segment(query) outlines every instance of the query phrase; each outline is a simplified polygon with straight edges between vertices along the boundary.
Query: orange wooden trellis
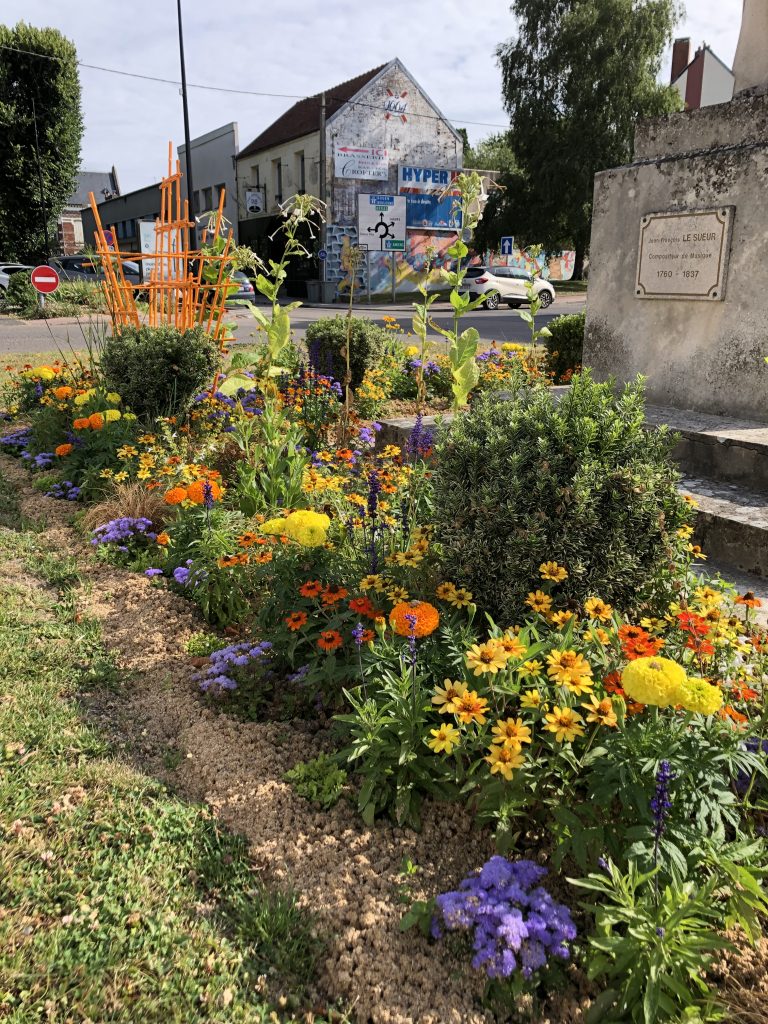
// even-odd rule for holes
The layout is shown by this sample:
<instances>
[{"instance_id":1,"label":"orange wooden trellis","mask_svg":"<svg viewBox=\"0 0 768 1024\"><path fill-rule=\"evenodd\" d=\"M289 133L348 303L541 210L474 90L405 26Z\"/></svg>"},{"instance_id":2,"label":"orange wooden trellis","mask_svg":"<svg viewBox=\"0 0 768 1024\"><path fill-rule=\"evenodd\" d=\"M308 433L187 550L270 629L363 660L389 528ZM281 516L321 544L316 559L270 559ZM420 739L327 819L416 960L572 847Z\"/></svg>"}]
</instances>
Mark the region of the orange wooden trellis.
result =
<instances>
[{"instance_id":1,"label":"orange wooden trellis","mask_svg":"<svg viewBox=\"0 0 768 1024\"><path fill-rule=\"evenodd\" d=\"M223 348L230 339L224 319L225 303L230 288L232 231L227 232L224 246L218 255L202 253L200 249L190 247L190 230L195 228L195 222L190 219L188 200L181 200L181 171L178 159L173 170L173 147L169 142L167 176L160 182L161 212L155 223L156 251L147 253L123 252L108 244L93 192L88 195L96 223L95 244L105 276L103 285L115 332L126 326L140 326L142 317L136 299L145 295L148 306L146 321L149 326L170 325L181 331L200 325ZM221 238L225 193L222 188L213 228L205 228L202 244L215 249L217 240ZM125 278L123 263L127 260L151 266L149 277L140 283L132 283ZM203 280L203 266L216 268L213 281ZM117 242L117 232L111 227L113 242Z\"/></svg>"}]
</instances>

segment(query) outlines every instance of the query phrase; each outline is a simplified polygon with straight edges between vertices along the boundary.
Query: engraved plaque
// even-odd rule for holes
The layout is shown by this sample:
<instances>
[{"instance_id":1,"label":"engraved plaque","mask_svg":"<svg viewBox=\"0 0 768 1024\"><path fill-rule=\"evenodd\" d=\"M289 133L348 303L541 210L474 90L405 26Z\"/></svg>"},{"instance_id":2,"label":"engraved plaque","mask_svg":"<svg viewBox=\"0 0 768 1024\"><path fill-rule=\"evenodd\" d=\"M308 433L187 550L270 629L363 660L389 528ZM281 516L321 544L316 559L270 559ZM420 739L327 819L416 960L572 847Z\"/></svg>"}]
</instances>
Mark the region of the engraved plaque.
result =
<instances>
[{"instance_id":1,"label":"engraved plaque","mask_svg":"<svg viewBox=\"0 0 768 1024\"><path fill-rule=\"evenodd\" d=\"M672 213L654 213L644 216L641 221L636 288L637 298L722 301L725 296L727 271L734 207L721 207L713 210Z\"/></svg>"}]
</instances>

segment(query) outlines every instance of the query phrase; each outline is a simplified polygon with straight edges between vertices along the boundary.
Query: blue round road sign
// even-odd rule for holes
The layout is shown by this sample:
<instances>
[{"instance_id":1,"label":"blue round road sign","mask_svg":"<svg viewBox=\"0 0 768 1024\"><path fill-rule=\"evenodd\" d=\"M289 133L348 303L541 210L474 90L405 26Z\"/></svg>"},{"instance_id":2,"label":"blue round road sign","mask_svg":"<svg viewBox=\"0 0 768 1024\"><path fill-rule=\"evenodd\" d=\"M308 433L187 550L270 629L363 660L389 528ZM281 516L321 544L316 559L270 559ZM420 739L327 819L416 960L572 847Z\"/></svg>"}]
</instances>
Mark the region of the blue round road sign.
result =
<instances>
[{"instance_id":1,"label":"blue round road sign","mask_svg":"<svg viewBox=\"0 0 768 1024\"><path fill-rule=\"evenodd\" d=\"M328 256L327 250L321 249L318 253L318 259L321 261L326 261Z\"/></svg>"}]
</instances>

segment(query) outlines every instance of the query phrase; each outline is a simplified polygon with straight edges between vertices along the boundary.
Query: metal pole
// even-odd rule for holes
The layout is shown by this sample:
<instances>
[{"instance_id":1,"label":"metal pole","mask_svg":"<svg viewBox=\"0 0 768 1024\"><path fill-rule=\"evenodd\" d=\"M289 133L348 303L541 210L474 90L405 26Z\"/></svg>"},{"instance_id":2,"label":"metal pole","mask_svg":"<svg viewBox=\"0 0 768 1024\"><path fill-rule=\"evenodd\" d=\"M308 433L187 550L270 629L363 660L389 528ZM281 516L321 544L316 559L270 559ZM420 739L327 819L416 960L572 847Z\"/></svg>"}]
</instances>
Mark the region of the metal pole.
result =
<instances>
[{"instance_id":1,"label":"metal pole","mask_svg":"<svg viewBox=\"0 0 768 1024\"><path fill-rule=\"evenodd\" d=\"M395 303L396 301L396 253L393 251L391 254L391 266L392 288L392 302Z\"/></svg>"},{"instance_id":2,"label":"metal pole","mask_svg":"<svg viewBox=\"0 0 768 1024\"><path fill-rule=\"evenodd\" d=\"M35 150L38 180L39 194L39 200L43 225L45 244L45 249L46 263L51 259L51 253L47 215L44 197L44 186L40 153L35 102L32 96L32 103L33 119L35 142Z\"/></svg>"},{"instance_id":3,"label":"metal pole","mask_svg":"<svg viewBox=\"0 0 768 1024\"><path fill-rule=\"evenodd\" d=\"M367 289L367 301L370 306L371 300L371 283L370 260L370 251L366 249L366 267Z\"/></svg>"},{"instance_id":4,"label":"metal pole","mask_svg":"<svg viewBox=\"0 0 768 1024\"><path fill-rule=\"evenodd\" d=\"M190 218L194 220L195 210L193 198L194 190L193 186L192 157L190 143L189 119L187 95L185 61L182 22L181 0L177 0L177 6L181 79L181 91L183 106L183 111L186 166L187 192Z\"/></svg>"},{"instance_id":5,"label":"metal pole","mask_svg":"<svg viewBox=\"0 0 768 1024\"><path fill-rule=\"evenodd\" d=\"M326 183L327 163L326 130L326 95L324 91L321 95L320 122L319 128L320 132L319 146L320 152L319 183L319 198L324 205L327 201L326 195L327 191ZM327 236L326 227L328 212L324 210L324 218L320 228L320 236L321 248L326 249ZM326 261L321 262L320 275L321 282L325 282L327 278ZM321 301L325 300L321 284Z\"/></svg>"}]
</instances>

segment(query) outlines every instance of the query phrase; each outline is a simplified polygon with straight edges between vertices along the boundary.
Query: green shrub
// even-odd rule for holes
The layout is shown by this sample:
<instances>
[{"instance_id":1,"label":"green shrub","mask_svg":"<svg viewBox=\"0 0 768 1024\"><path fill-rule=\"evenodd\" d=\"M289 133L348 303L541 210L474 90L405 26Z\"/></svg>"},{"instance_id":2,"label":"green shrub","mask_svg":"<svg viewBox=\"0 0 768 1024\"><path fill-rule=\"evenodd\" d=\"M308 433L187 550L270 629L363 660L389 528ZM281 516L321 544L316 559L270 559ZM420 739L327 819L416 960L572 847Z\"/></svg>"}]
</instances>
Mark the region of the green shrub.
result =
<instances>
[{"instance_id":1,"label":"green shrub","mask_svg":"<svg viewBox=\"0 0 768 1024\"><path fill-rule=\"evenodd\" d=\"M310 360L321 373L329 374L343 384L346 372L345 350L348 326L347 317L337 316L323 318L308 326L305 338ZM352 317L351 322L351 345L350 357L351 385L353 389L358 387L366 370L378 366L392 337L386 330L366 319Z\"/></svg>"},{"instance_id":2,"label":"green shrub","mask_svg":"<svg viewBox=\"0 0 768 1024\"><path fill-rule=\"evenodd\" d=\"M143 326L139 328L125 327L119 334L108 337L104 342L100 363L108 388L120 394L124 402L140 417L151 420L159 416L183 415L196 394L211 382L218 363L217 346L201 327L181 332L169 326L154 328Z\"/></svg>"},{"instance_id":3,"label":"green shrub","mask_svg":"<svg viewBox=\"0 0 768 1024\"><path fill-rule=\"evenodd\" d=\"M433 481L436 525L444 550L444 577L470 588L479 606L506 624L523 610L527 594L542 585L538 566L552 559L565 567L569 575L557 590L567 601L580 602L593 594L627 611L654 600L669 582L670 566L684 541L675 532L689 521L689 508L675 490L678 475L670 456L673 440L667 430L644 431L644 389L640 380L615 397L611 383L597 384L585 373L574 378L570 391L557 406L545 387L517 386L506 403L490 396L480 400L470 413L457 418L439 441Z\"/></svg>"},{"instance_id":4,"label":"green shrub","mask_svg":"<svg viewBox=\"0 0 768 1024\"><path fill-rule=\"evenodd\" d=\"M186 646L187 654L194 657L207 657L226 646L226 641L221 637L216 634L202 631L199 631L192 634L188 640Z\"/></svg>"},{"instance_id":5,"label":"green shrub","mask_svg":"<svg viewBox=\"0 0 768 1024\"><path fill-rule=\"evenodd\" d=\"M554 373L556 383L570 372L577 372L582 364L586 313L581 312L557 317L548 324L551 336L546 339L548 354L549 369Z\"/></svg>"},{"instance_id":6,"label":"green shrub","mask_svg":"<svg viewBox=\"0 0 768 1024\"><path fill-rule=\"evenodd\" d=\"M31 272L21 271L10 276L8 286L3 297L2 307L5 312L12 312L23 318L29 318L38 315L40 310L38 294L31 283Z\"/></svg>"},{"instance_id":7,"label":"green shrub","mask_svg":"<svg viewBox=\"0 0 768 1024\"><path fill-rule=\"evenodd\" d=\"M347 773L339 767L335 758L323 753L313 760L297 763L294 768L285 773L284 779L291 783L298 795L313 803L319 804L322 809L327 810L337 802L341 794L347 778Z\"/></svg>"}]
</instances>

